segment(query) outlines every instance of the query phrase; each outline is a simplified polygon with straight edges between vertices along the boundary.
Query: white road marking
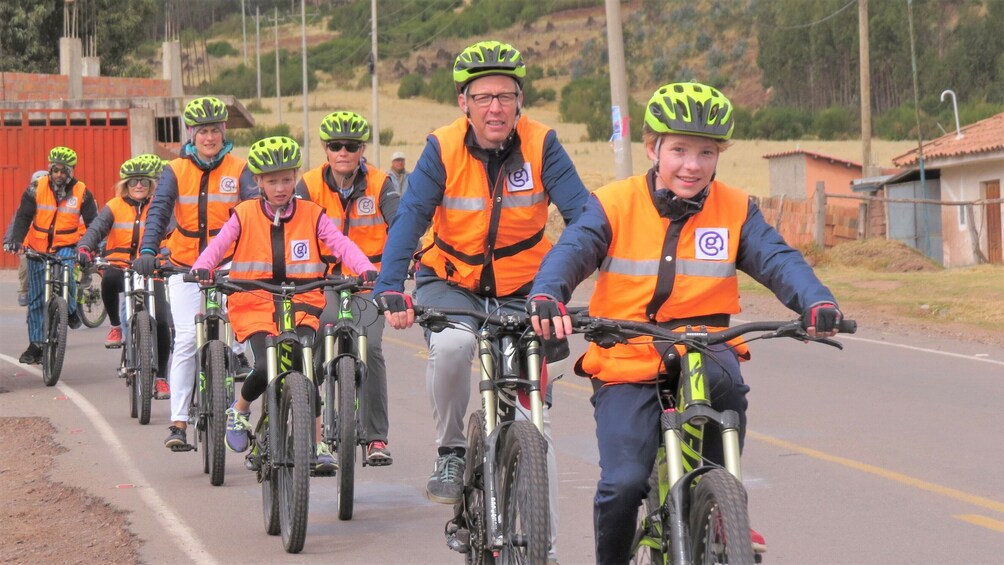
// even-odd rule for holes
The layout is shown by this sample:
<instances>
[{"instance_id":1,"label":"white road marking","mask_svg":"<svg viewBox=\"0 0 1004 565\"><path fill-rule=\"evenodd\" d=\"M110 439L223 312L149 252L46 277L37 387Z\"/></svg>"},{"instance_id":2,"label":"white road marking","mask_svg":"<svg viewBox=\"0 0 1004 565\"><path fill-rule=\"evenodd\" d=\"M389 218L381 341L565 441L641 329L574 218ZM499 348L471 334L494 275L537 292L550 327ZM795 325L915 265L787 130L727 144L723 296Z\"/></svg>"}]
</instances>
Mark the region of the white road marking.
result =
<instances>
[{"instance_id":1,"label":"white road marking","mask_svg":"<svg viewBox=\"0 0 1004 565\"><path fill-rule=\"evenodd\" d=\"M175 541L175 545L185 553L193 562L209 565L219 565L219 563L199 540L197 534L186 525L182 517L174 512L153 487L137 489L146 506L151 510L164 529ZM151 481L147 480L140 469L136 467L126 454L126 448L114 432L112 427L104 418L94 405L72 387L61 381L54 386L78 407L96 429L130 482L136 485L150 485ZM18 360L0 353L0 359L41 378L43 372L35 367L21 365Z\"/></svg>"}]
</instances>

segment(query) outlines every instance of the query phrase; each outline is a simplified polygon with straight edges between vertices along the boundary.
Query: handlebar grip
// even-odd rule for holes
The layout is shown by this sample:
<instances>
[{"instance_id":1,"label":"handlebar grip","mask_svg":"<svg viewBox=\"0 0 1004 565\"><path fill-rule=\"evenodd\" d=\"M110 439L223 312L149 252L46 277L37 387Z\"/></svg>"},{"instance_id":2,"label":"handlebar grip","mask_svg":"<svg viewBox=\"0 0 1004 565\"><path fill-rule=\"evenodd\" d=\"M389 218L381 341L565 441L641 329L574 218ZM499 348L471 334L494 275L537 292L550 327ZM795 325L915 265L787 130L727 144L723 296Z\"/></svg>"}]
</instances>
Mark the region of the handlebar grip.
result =
<instances>
[{"instance_id":1,"label":"handlebar grip","mask_svg":"<svg viewBox=\"0 0 1004 565\"><path fill-rule=\"evenodd\" d=\"M844 319L840 323L838 329L839 333L853 334L856 333L857 325L856 320Z\"/></svg>"}]
</instances>

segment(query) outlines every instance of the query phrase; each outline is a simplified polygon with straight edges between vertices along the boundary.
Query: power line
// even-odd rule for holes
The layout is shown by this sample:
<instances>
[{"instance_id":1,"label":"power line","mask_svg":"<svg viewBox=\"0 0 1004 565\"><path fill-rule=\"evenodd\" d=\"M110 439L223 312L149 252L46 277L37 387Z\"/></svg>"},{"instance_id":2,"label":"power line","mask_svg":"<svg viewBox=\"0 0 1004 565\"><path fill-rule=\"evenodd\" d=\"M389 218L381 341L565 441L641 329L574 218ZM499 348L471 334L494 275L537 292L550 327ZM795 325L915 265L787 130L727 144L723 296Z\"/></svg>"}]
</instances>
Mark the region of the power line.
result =
<instances>
[{"instance_id":1,"label":"power line","mask_svg":"<svg viewBox=\"0 0 1004 565\"><path fill-rule=\"evenodd\" d=\"M851 6L857 3L859 0L850 0L848 3L834 12L814 22L789 26L762 26L766 28L781 30L788 30L809 28L824 22L836 16Z\"/></svg>"}]
</instances>

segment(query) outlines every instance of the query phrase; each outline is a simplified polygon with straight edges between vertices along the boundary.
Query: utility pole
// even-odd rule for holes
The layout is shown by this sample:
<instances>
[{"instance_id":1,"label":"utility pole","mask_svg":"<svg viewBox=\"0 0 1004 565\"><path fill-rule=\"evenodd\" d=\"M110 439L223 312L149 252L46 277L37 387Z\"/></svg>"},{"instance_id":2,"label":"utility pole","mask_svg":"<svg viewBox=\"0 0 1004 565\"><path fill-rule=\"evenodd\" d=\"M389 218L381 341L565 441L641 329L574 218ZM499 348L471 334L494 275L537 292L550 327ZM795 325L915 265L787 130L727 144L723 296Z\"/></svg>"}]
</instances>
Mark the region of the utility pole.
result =
<instances>
[{"instance_id":1,"label":"utility pole","mask_svg":"<svg viewBox=\"0 0 1004 565\"><path fill-rule=\"evenodd\" d=\"M372 89L372 99L371 126L373 149L372 153L374 166L379 169L380 167L380 143L379 122L378 99L378 81L377 64L378 60L377 53L378 42L377 27L377 4L376 0L371 0L371 41L372 49L370 61L370 66Z\"/></svg>"},{"instance_id":2,"label":"utility pole","mask_svg":"<svg viewBox=\"0 0 1004 565\"><path fill-rule=\"evenodd\" d=\"M260 107L262 97L261 76L261 52L260 29L260 7L256 5L256 16L255 20L256 32L256 71L257 93L257 101Z\"/></svg>"},{"instance_id":3,"label":"utility pole","mask_svg":"<svg viewBox=\"0 0 1004 565\"><path fill-rule=\"evenodd\" d=\"M611 94L611 103L613 130L612 138L617 179L622 179L632 175L632 164L630 140L628 94L626 83L626 70L624 58L623 37L619 0L605 0L607 24L607 33Z\"/></svg>"},{"instance_id":4,"label":"utility pole","mask_svg":"<svg viewBox=\"0 0 1004 565\"><path fill-rule=\"evenodd\" d=\"M303 140L302 144L303 166L303 170L310 170L309 157L309 119L308 96L308 79L307 56L306 22L305 15L305 0L301 0L301 36L302 58L301 62L302 70L303 119Z\"/></svg>"},{"instance_id":5,"label":"utility pole","mask_svg":"<svg viewBox=\"0 0 1004 565\"><path fill-rule=\"evenodd\" d=\"M281 90L280 56L279 51L278 17L278 11L277 6L274 9L274 32L275 54L276 95L277 115L277 123L282 123Z\"/></svg>"},{"instance_id":6,"label":"utility pole","mask_svg":"<svg viewBox=\"0 0 1004 565\"><path fill-rule=\"evenodd\" d=\"M243 41L243 62L246 67L248 63L247 40L246 17L245 0L241 0L242 23Z\"/></svg>"},{"instance_id":7,"label":"utility pole","mask_svg":"<svg viewBox=\"0 0 1004 565\"><path fill-rule=\"evenodd\" d=\"M863 159L863 177L876 177L880 172L880 168L874 163L871 146L872 136L870 69L869 27L868 14L868 0L858 0L859 8L859 56L860 78L861 132Z\"/></svg>"}]
</instances>

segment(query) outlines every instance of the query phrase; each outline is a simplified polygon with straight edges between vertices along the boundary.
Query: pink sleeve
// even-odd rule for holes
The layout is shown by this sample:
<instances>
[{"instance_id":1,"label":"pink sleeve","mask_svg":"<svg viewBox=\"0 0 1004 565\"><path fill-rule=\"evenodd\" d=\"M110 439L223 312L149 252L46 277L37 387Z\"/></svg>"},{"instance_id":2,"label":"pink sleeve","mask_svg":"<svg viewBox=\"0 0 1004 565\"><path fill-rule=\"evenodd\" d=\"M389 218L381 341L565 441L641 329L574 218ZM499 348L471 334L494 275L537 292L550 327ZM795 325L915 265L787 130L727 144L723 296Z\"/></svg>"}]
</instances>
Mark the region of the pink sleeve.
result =
<instances>
[{"instance_id":1,"label":"pink sleeve","mask_svg":"<svg viewBox=\"0 0 1004 565\"><path fill-rule=\"evenodd\" d=\"M193 265L191 270L204 269L213 270L219 266L220 261L232 243L236 241L241 232L239 220L236 214L232 214L227 221L222 227L218 235L211 241L203 252L199 256Z\"/></svg>"},{"instance_id":2,"label":"pink sleeve","mask_svg":"<svg viewBox=\"0 0 1004 565\"><path fill-rule=\"evenodd\" d=\"M322 214L318 226L318 236L327 246L349 269L360 274L366 271L376 270L376 268L358 246L341 232L327 215Z\"/></svg>"}]
</instances>

